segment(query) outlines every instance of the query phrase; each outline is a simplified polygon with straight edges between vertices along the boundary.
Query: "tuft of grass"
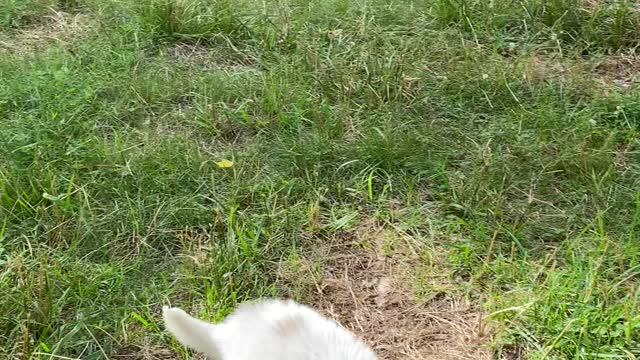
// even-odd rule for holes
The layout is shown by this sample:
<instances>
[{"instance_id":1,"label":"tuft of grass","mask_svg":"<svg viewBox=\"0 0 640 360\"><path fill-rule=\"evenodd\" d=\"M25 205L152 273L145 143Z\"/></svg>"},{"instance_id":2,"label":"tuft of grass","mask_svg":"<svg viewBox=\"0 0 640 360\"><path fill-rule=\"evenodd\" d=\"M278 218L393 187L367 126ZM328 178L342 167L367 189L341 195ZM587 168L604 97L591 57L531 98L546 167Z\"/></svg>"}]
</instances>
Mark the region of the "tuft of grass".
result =
<instances>
[{"instance_id":1,"label":"tuft of grass","mask_svg":"<svg viewBox=\"0 0 640 360\"><path fill-rule=\"evenodd\" d=\"M137 5L139 20L145 31L161 41L196 43L223 42L228 38L237 39L245 39L251 36L251 29L247 23L250 19L242 14L243 4L227 0L206 1L198 0L149 0L141 2Z\"/></svg>"},{"instance_id":2,"label":"tuft of grass","mask_svg":"<svg viewBox=\"0 0 640 360\"><path fill-rule=\"evenodd\" d=\"M632 1L615 1L611 2L568 0L556 0L548 1L530 0L518 2L509 2L505 1L489 2L470 0L439 0L434 2L433 15L443 27L456 27L465 33L471 40L492 43L505 41L510 44L517 45L525 51L532 46L537 47L578 46L584 51L615 51L625 48L633 48L638 46L638 27L640 16L636 4Z\"/></svg>"},{"instance_id":3,"label":"tuft of grass","mask_svg":"<svg viewBox=\"0 0 640 360\"><path fill-rule=\"evenodd\" d=\"M56 6L56 1L52 0L2 0L0 3L0 29L14 29L30 25L38 22L46 15L50 12L50 8Z\"/></svg>"}]
</instances>

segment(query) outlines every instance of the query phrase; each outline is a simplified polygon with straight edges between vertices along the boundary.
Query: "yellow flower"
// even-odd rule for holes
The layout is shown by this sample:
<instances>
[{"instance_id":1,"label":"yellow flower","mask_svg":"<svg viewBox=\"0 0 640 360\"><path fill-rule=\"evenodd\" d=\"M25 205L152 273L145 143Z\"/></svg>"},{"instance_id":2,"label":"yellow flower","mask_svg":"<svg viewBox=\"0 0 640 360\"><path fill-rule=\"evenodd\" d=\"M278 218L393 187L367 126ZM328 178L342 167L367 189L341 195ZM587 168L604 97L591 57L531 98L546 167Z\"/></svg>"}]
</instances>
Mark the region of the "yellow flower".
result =
<instances>
[{"instance_id":1,"label":"yellow flower","mask_svg":"<svg viewBox=\"0 0 640 360\"><path fill-rule=\"evenodd\" d=\"M227 168L232 167L234 163L231 161L226 159L222 159L221 161L215 163L221 168Z\"/></svg>"}]
</instances>

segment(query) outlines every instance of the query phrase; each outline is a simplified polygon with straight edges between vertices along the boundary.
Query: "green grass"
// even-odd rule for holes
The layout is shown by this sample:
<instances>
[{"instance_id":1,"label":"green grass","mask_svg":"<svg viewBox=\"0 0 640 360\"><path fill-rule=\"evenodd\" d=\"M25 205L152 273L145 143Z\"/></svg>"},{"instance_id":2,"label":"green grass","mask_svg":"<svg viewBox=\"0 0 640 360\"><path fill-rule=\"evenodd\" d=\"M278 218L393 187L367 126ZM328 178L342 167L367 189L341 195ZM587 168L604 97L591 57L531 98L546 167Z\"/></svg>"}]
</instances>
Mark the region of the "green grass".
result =
<instances>
[{"instance_id":1,"label":"green grass","mask_svg":"<svg viewBox=\"0 0 640 360\"><path fill-rule=\"evenodd\" d=\"M170 349L188 356L162 329L158 312L163 304L181 305L209 318L220 319L240 301L261 296L306 296L302 285L275 280L279 266L321 245L319 240L336 235L362 218L394 224L428 247L447 250L436 254L451 271L456 291L483 308L496 335L489 345L496 356L515 354L527 359L638 358L640 349L640 88L623 71L603 72L598 64L620 58L639 60L640 10L634 1L477 1L467 0L395 1L269 1L131 0L24 1L0 0L0 39L18 47L33 28L52 28L42 47L0 51L0 352L6 358L33 359L75 358L104 359L139 348ZM65 41L47 41L64 35L51 11L84 17L83 36L65 36ZM235 161L232 168L220 168L215 163L224 158Z\"/></svg>"}]
</instances>

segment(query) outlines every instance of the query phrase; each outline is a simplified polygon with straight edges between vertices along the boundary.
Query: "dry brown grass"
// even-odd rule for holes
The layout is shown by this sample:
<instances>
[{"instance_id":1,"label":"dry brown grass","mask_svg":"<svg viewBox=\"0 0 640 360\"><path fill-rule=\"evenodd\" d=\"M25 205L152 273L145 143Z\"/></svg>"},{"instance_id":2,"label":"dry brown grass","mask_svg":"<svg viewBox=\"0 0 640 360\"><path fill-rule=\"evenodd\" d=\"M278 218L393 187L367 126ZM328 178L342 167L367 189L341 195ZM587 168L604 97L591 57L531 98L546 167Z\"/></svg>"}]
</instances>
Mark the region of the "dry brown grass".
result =
<instances>
[{"instance_id":1,"label":"dry brown grass","mask_svg":"<svg viewBox=\"0 0 640 360\"><path fill-rule=\"evenodd\" d=\"M624 89L628 89L640 81L640 57L636 55L618 54L619 55L606 56L596 65L597 80L604 86L613 86Z\"/></svg>"},{"instance_id":2,"label":"dry brown grass","mask_svg":"<svg viewBox=\"0 0 640 360\"><path fill-rule=\"evenodd\" d=\"M573 90L573 96L606 97L613 92L624 92L631 89L640 82L640 59L637 55L623 54L602 56L598 59L587 60L579 58L574 59L564 58L557 56L533 55L519 60L523 75L524 81L531 85L543 82L559 82L570 85Z\"/></svg>"},{"instance_id":3,"label":"dry brown grass","mask_svg":"<svg viewBox=\"0 0 640 360\"><path fill-rule=\"evenodd\" d=\"M123 349L119 352L112 356L114 360L168 360L179 359L176 353L172 351L167 349L162 349L154 346L148 345L150 346L130 346ZM203 358L193 357L196 359L205 359Z\"/></svg>"},{"instance_id":4,"label":"dry brown grass","mask_svg":"<svg viewBox=\"0 0 640 360\"><path fill-rule=\"evenodd\" d=\"M167 48L162 50L166 57L178 63L190 66L195 66L209 70L222 71L232 75L245 72L260 72L256 67L257 60L250 55L232 46L229 50L224 47L211 47L198 44L177 43Z\"/></svg>"},{"instance_id":5,"label":"dry brown grass","mask_svg":"<svg viewBox=\"0 0 640 360\"><path fill-rule=\"evenodd\" d=\"M50 15L46 16L43 21L28 27L8 32L0 32L0 54L4 53L27 54L39 51L43 51L55 44L69 45L72 42L84 40L91 33L92 29L90 16L82 13L71 14L60 11L51 10Z\"/></svg>"},{"instance_id":6,"label":"dry brown grass","mask_svg":"<svg viewBox=\"0 0 640 360\"><path fill-rule=\"evenodd\" d=\"M447 292L437 292L425 299L416 297L415 276L426 275L434 278L421 280L438 283L436 287L442 289L453 288L448 276L439 276L433 273L418 271L423 267L424 259L420 257L415 244L410 244L404 235L393 229L368 222L360 225L353 230L335 237L322 249L322 279L315 280L314 307L326 315L334 319L359 336L372 346L381 359L391 360L426 359L490 359L492 354L483 346L489 340L481 321L482 317L477 304L473 304L463 297ZM314 273L309 266L305 274L288 273L287 279L309 278ZM442 268L441 274L447 274L446 269Z\"/></svg>"}]
</instances>

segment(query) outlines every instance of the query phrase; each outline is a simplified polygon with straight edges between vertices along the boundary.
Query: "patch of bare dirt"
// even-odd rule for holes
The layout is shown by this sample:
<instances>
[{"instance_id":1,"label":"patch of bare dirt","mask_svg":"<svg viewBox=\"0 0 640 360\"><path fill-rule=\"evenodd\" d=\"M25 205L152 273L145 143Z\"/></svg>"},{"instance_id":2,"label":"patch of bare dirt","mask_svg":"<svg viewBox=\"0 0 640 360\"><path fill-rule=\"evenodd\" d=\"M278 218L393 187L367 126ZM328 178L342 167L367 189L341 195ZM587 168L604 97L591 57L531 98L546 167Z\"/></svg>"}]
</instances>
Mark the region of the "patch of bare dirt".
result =
<instances>
[{"instance_id":1,"label":"patch of bare dirt","mask_svg":"<svg viewBox=\"0 0 640 360\"><path fill-rule=\"evenodd\" d=\"M52 44L57 43L65 44L83 39L90 33L89 16L85 14L70 14L65 12L52 10L50 15L41 23L22 29L0 33L0 54L5 53L27 54L43 50Z\"/></svg>"},{"instance_id":2,"label":"patch of bare dirt","mask_svg":"<svg viewBox=\"0 0 640 360\"><path fill-rule=\"evenodd\" d=\"M439 360L468 359L491 359L491 354L483 345L489 340L481 321L482 317L477 305L446 291L435 293L426 300L418 299L413 285L416 279L410 279L419 275L417 271L425 260L396 232L370 223L361 225L357 229L343 237L334 239L324 254L322 279L317 281L314 306L324 314L334 319L359 336L372 346L381 359L392 360L425 359ZM449 281L443 277L436 279L427 279L438 282ZM442 288L453 288L452 284L442 284Z\"/></svg>"}]
</instances>

